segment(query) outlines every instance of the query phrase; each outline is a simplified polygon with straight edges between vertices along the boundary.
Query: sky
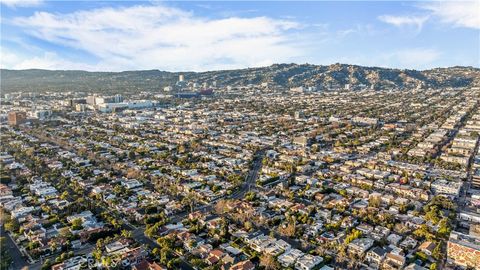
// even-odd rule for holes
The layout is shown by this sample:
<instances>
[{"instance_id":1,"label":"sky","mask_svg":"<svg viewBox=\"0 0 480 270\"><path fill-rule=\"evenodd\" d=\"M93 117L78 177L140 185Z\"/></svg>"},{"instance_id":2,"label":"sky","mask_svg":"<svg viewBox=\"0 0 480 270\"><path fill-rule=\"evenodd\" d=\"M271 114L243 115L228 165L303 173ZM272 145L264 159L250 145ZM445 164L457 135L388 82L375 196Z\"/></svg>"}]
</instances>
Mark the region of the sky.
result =
<instances>
[{"instance_id":1,"label":"sky","mask_svg":"<svg viewBox=\"0 0 480 270\"><path fill-rule=\"evenodd\" d=\"M34 0L0 0L1 15L0 62L1 68L16 69L38 68L56 70L122 71L156 69L170 71L200 71L230 69L265 66L277 63L305 63L325 65L339 63L407 69L424 69L453 66L480 66L480 0L467 2L449 1L248 1L59 1Z\"/></svg>"}]
</instances>

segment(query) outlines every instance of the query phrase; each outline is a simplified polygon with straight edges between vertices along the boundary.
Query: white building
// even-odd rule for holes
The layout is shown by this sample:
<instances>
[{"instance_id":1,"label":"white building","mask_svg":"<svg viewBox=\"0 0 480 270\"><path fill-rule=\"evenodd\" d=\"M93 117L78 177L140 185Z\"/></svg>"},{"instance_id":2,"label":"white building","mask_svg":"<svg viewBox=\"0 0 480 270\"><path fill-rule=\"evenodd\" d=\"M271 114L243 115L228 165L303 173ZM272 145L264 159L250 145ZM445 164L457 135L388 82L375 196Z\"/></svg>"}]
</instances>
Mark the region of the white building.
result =
<instances>
[{"instance_id":1,"label":"white building","mask_svg":"<svg viewBox=\"0 0 480 270\"><path fill-rule=\"evenodd\" d=\"M463 184L462 182L448 181L444 179L439 179L437 180L431 184L431 190L436 194L444 194L449 195L458 196L460 192L460 190Z\"/></svg>"},{"instance_id":2,"label":"white building","mask_svg":"<svg viewBox=\"0 0 480 270\"><path fill-rule=\"evenodd\" d=\"M309 270L313 269L318 265L323 262L323 258L319 256L315 256L308 254L307 254L300 258L299 258L295 264L295 269L300 270Z\"/></svg>"}]
</instances>

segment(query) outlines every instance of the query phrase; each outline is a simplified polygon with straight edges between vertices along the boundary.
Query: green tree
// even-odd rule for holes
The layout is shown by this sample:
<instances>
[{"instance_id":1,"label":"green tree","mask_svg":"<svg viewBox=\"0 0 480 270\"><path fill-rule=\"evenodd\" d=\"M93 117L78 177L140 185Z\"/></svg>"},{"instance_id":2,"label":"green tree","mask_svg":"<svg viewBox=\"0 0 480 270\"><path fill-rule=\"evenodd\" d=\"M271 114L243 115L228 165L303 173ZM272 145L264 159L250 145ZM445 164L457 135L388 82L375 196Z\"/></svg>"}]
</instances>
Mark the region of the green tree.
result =
<instances>
[{"instance_id":1,"label":"green tree","mask_svg":"<svg viewBox=\"0 0 480 270\"><path fill-rule=\"evenodd\" d=\"M443 255L441 242L437 242L435 247L433 251L432 252L432 257L437 260L443 259L442 258Z\"/></svg>"},{"instance_id":2,"label":"green tree","mask_svg":"<svg viewBox=\"0 0 480 270\"><path fill-rule=\"evenodd\" d=\"M80 218L79 218L72 220L72 226L72 230L79 230L83 228L82 225L83 222L82 221Z\"/></svg>"},{"instance_id":3,"label":"green tree","mask_svg":"<svg viewBox=\"0 0 480 270\"><path fill-rule=\"evenodd\" d=\"M126 238L131 238L132 236L132 232L127 230L122 230L121 232L121 236L125 237Z\"/></svg>"},{"instance_id":4,"label":"green tree","mask_svg":"<svg viewBox=\"0 0 480 270\"><path fill-rule=\"evenodd\" d=\"M50 259L46 259L43 264L41 268L41 270L46 270L50 269L50 268L52 264L51 260Z\"/></svg>"},{"instance_id":5,"label":"green tree","mask_svg":"<svg viewBox=\"0 0 480 270\"><path fill-rule=\"evenodd\" d=\"M9 231L10 232L17 232L19 230L20 226L18 222L15 218L10 218L12 217L8 218L4 225L5 230Z\"/></svg>"},{"instance_id":6,"label":"green tree","mask_svg":"<svg viewBox=\"0 0 480 270\"><path fill-rule=\"evenodd\" d=\"M423 262L427 261L428 257L424 252L418 251L420 252L418 252L415 254L417 258L423 261Z\"/></svg>"},{"instance_id":7,"label":"green tree","mask_svg":"<svg viewBox=\"0 0 480 270\"><path fill-rule=\"evenodd\" d=\"M128 158L132 160L135 159L136 155L134 151L132 149L128 154Z\"/></svg>"},{"instance_id":8,"label":"green tree","mask_svg":"<svg viewBox=\"0 0 480 270\"><path fill-rule=\"evenodd\" d=\"M4 237L0 237L0 255L1 259L0 264L0 269L8 269L8 268L12 262L11 256L10 255L7 251L6 242L6 238Z\"/></svg>"},{"instance_id":9,"label":"green tree","mask_svg":"<svg viewBox=\"0 0 480 270\"><path fill-rule=\"evenodd\" d=\"M427 212L425 214L425 219L432 222L432 223L436 224L438 223L440 219L440 215L438 207L435 205L433 206L431 206Z\"/></svg>"},{"instance_id":10,"label":"green tree","mask_svg":"<svg viewBox=\"0 0 480 270\"><path fill-rule=\"evenodd\" d=\"M438 234L443 237L447 237L450 234L451 230L451 226L450 226L448 218L442 218L444 219L440 220L439 225Z\"/></svg>"},{"instance_id":11,"label":"green tree","mask_svg":"<svg viewBox=\"0 0 480 270\"><path fill-rule=\"evenodd\" d=\"M347 236L344 241L344 244L347 245L354 240L360 237L361 237L362 234L361 231L357 230L358 229L353 229Z\"/></svg>"},{"instance_id":12,"label":"green tree","mask_svg":"<svg viewBox=\"0 0 480 270\"><path fill-rule=\"evenodd\" d=\"M64 200L69 197L69 193L66 191L64 191L60 196L61 199Z\"/></svg>"}]
</instances>

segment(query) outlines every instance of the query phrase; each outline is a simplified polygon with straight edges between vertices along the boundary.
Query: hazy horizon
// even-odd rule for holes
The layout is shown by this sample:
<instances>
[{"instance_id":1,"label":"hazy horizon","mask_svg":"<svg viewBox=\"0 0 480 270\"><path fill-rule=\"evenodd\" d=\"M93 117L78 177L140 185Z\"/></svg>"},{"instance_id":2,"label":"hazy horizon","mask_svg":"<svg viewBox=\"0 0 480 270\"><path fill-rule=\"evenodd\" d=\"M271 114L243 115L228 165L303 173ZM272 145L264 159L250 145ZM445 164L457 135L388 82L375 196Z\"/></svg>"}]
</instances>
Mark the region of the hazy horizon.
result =
<instances>
[{"instance_id":1,"label":"hazy horizon","mask_svg":"<svg viewBox=\"0 0 480 270\"><path fill-rule=\"evenodd\" d=\"M183 70L175 71L156 69L155 68L149 69L123 70L116 71L102 70L97 70L89 71L91 70L73 69L54 69L34 68L20 69L0 68L0 70L21 71L37 70L52 71L72 71L91 72L112 73L131 72L152 71L156 71L172 73L197 73L212 72L227 71L249 69L262 68L266 68L273 65L303 65L326 66L330 66L338 64L340 65L355 66L363 67L368 68L374 68L398 70L408 70L423 71L435 69L444 69L460 67L463 68L469 68L480 69L480 67L470 66L464 66L456 65L441 67L433 67L426 69L418 69L398 68L392 67L372 66L368 66L355 64L341 63L323 64L301 63L272 63L274 64L264 66L239 68L210 70L200 71Z\"/></svg>"}]
</instances>

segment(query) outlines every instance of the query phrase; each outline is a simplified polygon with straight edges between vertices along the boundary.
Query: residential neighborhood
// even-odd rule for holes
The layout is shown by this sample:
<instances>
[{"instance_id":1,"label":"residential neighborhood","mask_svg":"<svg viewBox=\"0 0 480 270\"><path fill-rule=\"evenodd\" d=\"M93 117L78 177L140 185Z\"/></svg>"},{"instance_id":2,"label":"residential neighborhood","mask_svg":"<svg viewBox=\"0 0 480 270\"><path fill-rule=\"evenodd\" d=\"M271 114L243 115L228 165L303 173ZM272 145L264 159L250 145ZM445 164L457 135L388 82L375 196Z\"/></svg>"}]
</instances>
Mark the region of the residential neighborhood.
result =
<instances>
[{"instance_id":1,"label":"residential neighborhood","mask_svg":"<svg viewBox=\"0 0 480 270\"><path fill-rule=\"evenodd\" d=\"M14 269L207 269L480 269L480 158L479 147L480 121L480 88L431 89L394 91L297 91L273 89L265 85L250 85L237 94L235 88L216 87L214 94L195 97L141 93L135 97L74 93L10 94L7 101L2 101L0 206L2 211L2 245L9 253L3 261ZM33 103L47 113L33 113L30 108Z\"/></svg>"}]
</instances>

